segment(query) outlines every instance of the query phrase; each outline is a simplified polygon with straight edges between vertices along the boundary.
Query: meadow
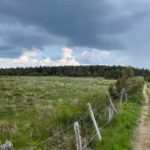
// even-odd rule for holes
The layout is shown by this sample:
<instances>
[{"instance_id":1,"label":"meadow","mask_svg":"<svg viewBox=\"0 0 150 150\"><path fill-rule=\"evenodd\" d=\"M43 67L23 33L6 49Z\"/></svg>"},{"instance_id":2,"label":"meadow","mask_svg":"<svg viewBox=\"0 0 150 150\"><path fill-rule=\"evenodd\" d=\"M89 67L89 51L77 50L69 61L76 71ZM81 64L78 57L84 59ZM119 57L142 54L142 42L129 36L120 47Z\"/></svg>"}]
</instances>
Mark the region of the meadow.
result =
<instances>
[{"instance_id":1,"label":"meadow","mask_svg":"<svg viewBox=\"0 0 150 150\"><path fill-rule=\"evenodd\" d=\"M59 77L1 77L0 80L0 143L3 143L7 139L13 141L14 148L19 149L29 149L37 143L55 134L68 125L79 119L86 112L87 106L87 102L91 102L93 106L101 103L105 97L105 93L109 85L115 81L113 80L108 80L101 78L81 78ZM58 145L62 140L66 141L70 136L75 134L71 130L66 137L59 137L59 141L54 141L52 140L40 145L39 148L43 149L49 147L54 144L54 145ZM70 142L75 143L74 140Z\"/></svg>"},{"instance_id":2,"label":"meadow","mask_svg":"<svg viewBox=\"0 0 150 150\"><path fill-rule=\"evenodd\" d=\"M73 127L73 123L78 120L81 127L81 133L83 145L84 147L88 142L87 147L96 150L131 150L131 142L134 128L135 128L140 112L140 107L142 96L142 92L143 78L136 78L130 81L130 89L137 89L131 93L130 93L128 102L123 103L121 107L118 106L119 100L113 100L118 112L113 118L112 122L109 123L102 132L102 140L100 143L97 137L92 140L92 142L88 143L93 135L95 135L95 130L87 108L87 103L90 102L93 108L94 114L99 127L102 127L108 120L108 108L109 104L106 92L110 84L114 84L116 80L107 80L103 78L95 77L81 77L83 78L75 77L10 77L1 77L0 80L0 144L4 143L7 140L12 141L14 149L19 150L76 150L76 141ZM140 86L140 88L135 88Z\"/></svg>"}]
</instances>

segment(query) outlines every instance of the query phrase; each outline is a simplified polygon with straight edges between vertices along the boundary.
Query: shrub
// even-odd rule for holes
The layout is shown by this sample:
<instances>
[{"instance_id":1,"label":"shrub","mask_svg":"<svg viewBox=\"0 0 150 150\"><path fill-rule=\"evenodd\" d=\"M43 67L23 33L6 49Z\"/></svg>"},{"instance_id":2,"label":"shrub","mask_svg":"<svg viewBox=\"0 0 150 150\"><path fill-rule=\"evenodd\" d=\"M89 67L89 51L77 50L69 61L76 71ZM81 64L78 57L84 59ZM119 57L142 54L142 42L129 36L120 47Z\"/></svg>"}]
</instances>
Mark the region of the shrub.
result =
<instances>
[{"instance_id":1,"label":"shrub","mask_svg":"<svg viewBox=\"0 0 150 150\"><path fill-rule=\"evenodd\" d=\"M144 78L144 80L150 82L150 75L145 75Z\"/></svg>"},{"instance_id":2,"label":"shrub","mask_svg":"<svg viewBox=\"0 0 150 150\"><path fill-rule=\"evenodd\" d=\"M131 78L127 80L127 92L130 94L135 92L139 90L143 87L143 80L140 80L136 78Z\"/></svg>"}]
</instances>

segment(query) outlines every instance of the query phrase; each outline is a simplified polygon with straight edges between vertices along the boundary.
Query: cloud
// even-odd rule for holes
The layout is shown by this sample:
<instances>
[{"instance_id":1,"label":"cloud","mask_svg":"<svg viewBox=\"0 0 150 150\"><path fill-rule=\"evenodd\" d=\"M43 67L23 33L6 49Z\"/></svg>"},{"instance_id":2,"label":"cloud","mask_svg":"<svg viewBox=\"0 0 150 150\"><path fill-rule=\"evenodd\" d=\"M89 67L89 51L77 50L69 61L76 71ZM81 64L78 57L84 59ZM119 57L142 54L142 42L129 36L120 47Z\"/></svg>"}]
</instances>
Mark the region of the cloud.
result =
<instances>
[{"instance_id":1,"label":"cloud","mask_svg":"<svg viewBox=\"0 0 150 150\"><path fill-rule=\"evenodd\" d=\"M69 48L63 48L64 56L64 58L72 58L72 54L73 50Z\"/></svg>"},{"instance_id":2,"label":"cloud","mask_svg":"<svg viewBox=\"0 0 150 150\"><path fill-rule=\"evenodd\" d=\"M150 63L147 63L146 58L150 55L149 50L150 46L149 41L150 36L150 31L149 27L150 23L149 16L150 18L150 0L97 0L93 1L89 0L26 0L23 1L19 0L0 0L0 50L1 66L12 66L13 63L16 67L19 63L13 61L16 60L25 66L30 64L23 62L28 61L32 65L51 65L80 64L126 64L130 63L139 66L144 65L148 66ZM38 55L36 56L28 56L26 55L32 51ZM42 56L47 48L47 53L51 53L51 56ZM59 50L65 47L70 47L63 50ZM77 46L79 50L76 49ZM55 48L52 47L59 47Z\"/></svg>"},{"instance_id":3,"label":"cloud","mask_svg":"<svg viewBox=\"0 0 150 150\"><path fill-rule=\"evenodd\" d=\"M48 57L42 60L40 63L42 66L64 66L68 65L75 66L80 65L80 64L73 55L72 52L73 54L73 50L70 48L63 48L62 51L63 51L63 55L62 58L53 60L52 59Z\"/></svg>"},{"instance_id":4,"label":"cloud","mask_svg":"<svg viewBox=\"0 0 150 150\"><path fill-rule=\"evenodd\" d=\"M84 56L89 52L85 51L83 52L82 52L81 56Z\"/></svg>"},{"instance_id":5,"label":"cloud","mask_svg":"<svg viewBox=\"0 0 150 150\"><path fill-rule=\"evenodd\" d=\"M80 65L80 64L73 55L72 52L73 54L73 50L69 48L63 48L63 54L64 52L63 58L58 61L58 64L65 65L71 65L75 66L76 65Z\"/></svg>"},{"instance_id":6,"label":"cloud","mask_svg":"<svg viewBox=\"0 0 150 150\"><path fill-rule=\"evenodd\" d=\"M50 35L42 29L41 29L38 27L30 25L25 25L25 26L19 23L16 23L12 22L11 24L5 23L0 23L0 36L1 34L0 41L0 57L16 57L20 56L23 52L28 50L29 49L33 49L33 48L42 50L48 45L55 46L53 45L62 46L63 44L65 39L62 38L62 39L54 35ZM56 43L58 42L59 44Z\"/></svg>"},{"instance_id":7,"label":"cloud","mask_svg":"<svg viewBox=\"0 0 150 150\"><path fill-rule=\"evenodd\" d=\"M104 65L102 64L109 65L129 65L130 61L129 60L129 56L123 51L111 51L95 49L90 49L85 48L81 49L75 49L78 51L82 51L81 55L78 55L76 59L82 64L91 64L95 65L97 64Z\"/></svg>"},{"instance_id":8,"label":"cloud","mask_svg":"<svg viewBox=\"0 0 150 150\"><path fill-rule=\"evenodd\" d=\"M121 0L99 0L94 1L88 0L75 0L49 0L28 0L24 1L16 0L11 1L5 0L0 0L0 32L3 32L1 38L3 42L4 46L13 46L9 49L17 50L22 49L21 51L25 50L23 49L41 48L48 45L60 45L72 47L84 47L101 49L110 50L116 50L125 49L128 45L120 38L122 34L125 34L137 26L141 24L146 17L148 18L150 13L149 9L150 3L146 0L141 1L137 0L129 0L125 1Z\"/></svg>"},{"instance_id":9,"label":"cloud","mask_svg":"<svg viewBox=\"0 0 150 150\"><path fill-rule=\"evenodd\" d=\"M34 49L23 52L23 54L17 58L0 58L0 67L4 68L11 67L25 67L46 66L56 66L73 65L80 65L80 64L75 58L72 54L72 49L68 48L64 48L63 51L63 57L59 59L54 60L49 57L42 58L42 57L38 54L42 52L38 49Z\"/></svg>"},{"instance_id":10,"label":"cloud","mask_svg":"<svg viewBox=\"0 0 150 150\"><path fill-rule=\"evenodd\" d=\"M38 66L38 62L37 55L38 50L36 49L31 50L33 51L25 51L22 55L17 58L2 58L1 56L0 61L0 67L4 68L11 67L21 67L34 66Z\"/></svg>"}]
</instances>

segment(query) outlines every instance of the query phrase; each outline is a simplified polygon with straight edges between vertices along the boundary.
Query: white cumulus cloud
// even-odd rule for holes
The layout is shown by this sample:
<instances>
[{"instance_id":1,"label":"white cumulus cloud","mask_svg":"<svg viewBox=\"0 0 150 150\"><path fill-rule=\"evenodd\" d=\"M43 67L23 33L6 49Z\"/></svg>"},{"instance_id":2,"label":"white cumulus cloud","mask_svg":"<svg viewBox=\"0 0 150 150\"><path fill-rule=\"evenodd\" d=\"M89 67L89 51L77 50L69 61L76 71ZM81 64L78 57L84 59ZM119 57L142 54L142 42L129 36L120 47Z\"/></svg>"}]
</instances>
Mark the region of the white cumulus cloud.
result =
<instances>
[{"instance_id":1,"label":"white cumulus cloud","mask_svg":"<svg viewBox=\"0 0 150 150\"><path fill-rule=\"evenodd\" d=\"M42 52L38 49L34 49L26 51L19 57L17 58L0 58L0 67L4 68L13 67L27 67L44 66L58 66L71 65L75 66L76 65L80 65L80 64L73 55L73 50L69 48L63 48L63 54L62 58L55 60L54 60L49 57L42 58L38 53Z\"/></svg>"}]
</instances>

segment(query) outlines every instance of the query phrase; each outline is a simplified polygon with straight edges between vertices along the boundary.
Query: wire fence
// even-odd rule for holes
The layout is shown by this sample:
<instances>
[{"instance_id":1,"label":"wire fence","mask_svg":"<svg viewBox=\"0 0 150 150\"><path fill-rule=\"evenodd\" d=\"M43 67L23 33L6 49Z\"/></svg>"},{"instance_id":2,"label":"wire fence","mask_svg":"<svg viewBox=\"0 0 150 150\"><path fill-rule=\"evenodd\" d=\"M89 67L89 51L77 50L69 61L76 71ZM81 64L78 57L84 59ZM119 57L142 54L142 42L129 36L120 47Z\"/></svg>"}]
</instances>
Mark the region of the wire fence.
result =
<instances>
[{"instance_id":1,"label":"wire fence","mask_svg":"<svg viewBox=\"0 0 150 150\"><path fill-rule=\"evenodd\" d=\"M34 144L32 148L30 149L33 150L37 148L37 147L43 144L52 139L54 139L54 138L59 136L64 133L70 129L74 127L74 123L70 125L60 131L56 134L52 135L54 136L49 137L46 139L38 143ZM82 125L84 120L89 116L89 114L87 110L82 117L81 116L79 120L76 121L80 123L80 125ZM67 143L62 143L64 144L60 144L63 145ZM57 146L60 147L60 146L61 145Z\"/></svg>"},{"instance_id":2,"label":"wire fence","mask_svg":"<svg viewBox=\"0 0 150 150\"><path fill-rule=\"evenodd\" d=\"M92 108L92 107L89 103L88 106L88 111L87 111L75 122L78 123L76 134L75 133L72 137L70 134L69 138L62 143L58 143L50 146L48 149L50 150L54 150L63 149L63 146L68 146L72 148L74 147L75 149L80 150L86 150L90 143L97 137L98 137L101 142L102 135L101 137L101 131L110 123L112 119L114 114L117 113L117 109L115 107L111 98L110 93L107 92L107 94L109 101L109 106L105 107L107 108L103 110L100 110L100 108ZM68 130L75 130L75 123L72 123L65 128L61 130L57 133L50 137L42 141L36 143L29 149L31 150L35 150L44 144L54 139L55 138L65 134ZM88 133L90 134L88 138L87 139L87 135L84 135L86 140L86 141L83 142L82 138L80 131L83 127L85 131L87 129L85 128L89 125L94 127L94 132L92 133ZM99 121L98 119L103 118L107 119L105 118L108 117L106 122L102 125L99 127L98 123L99 123ZM121 104L123 100L123 96L126 98L126 94L127 95L124 89L123 89L121 93L121 98L120 102ZM1 145L4 146L6 145ZM122 95L123 93L124 95ZM98 120L98 122L96 121ZM106 115L107 113L107 116Z\"/></svg>"}]
</instances>

